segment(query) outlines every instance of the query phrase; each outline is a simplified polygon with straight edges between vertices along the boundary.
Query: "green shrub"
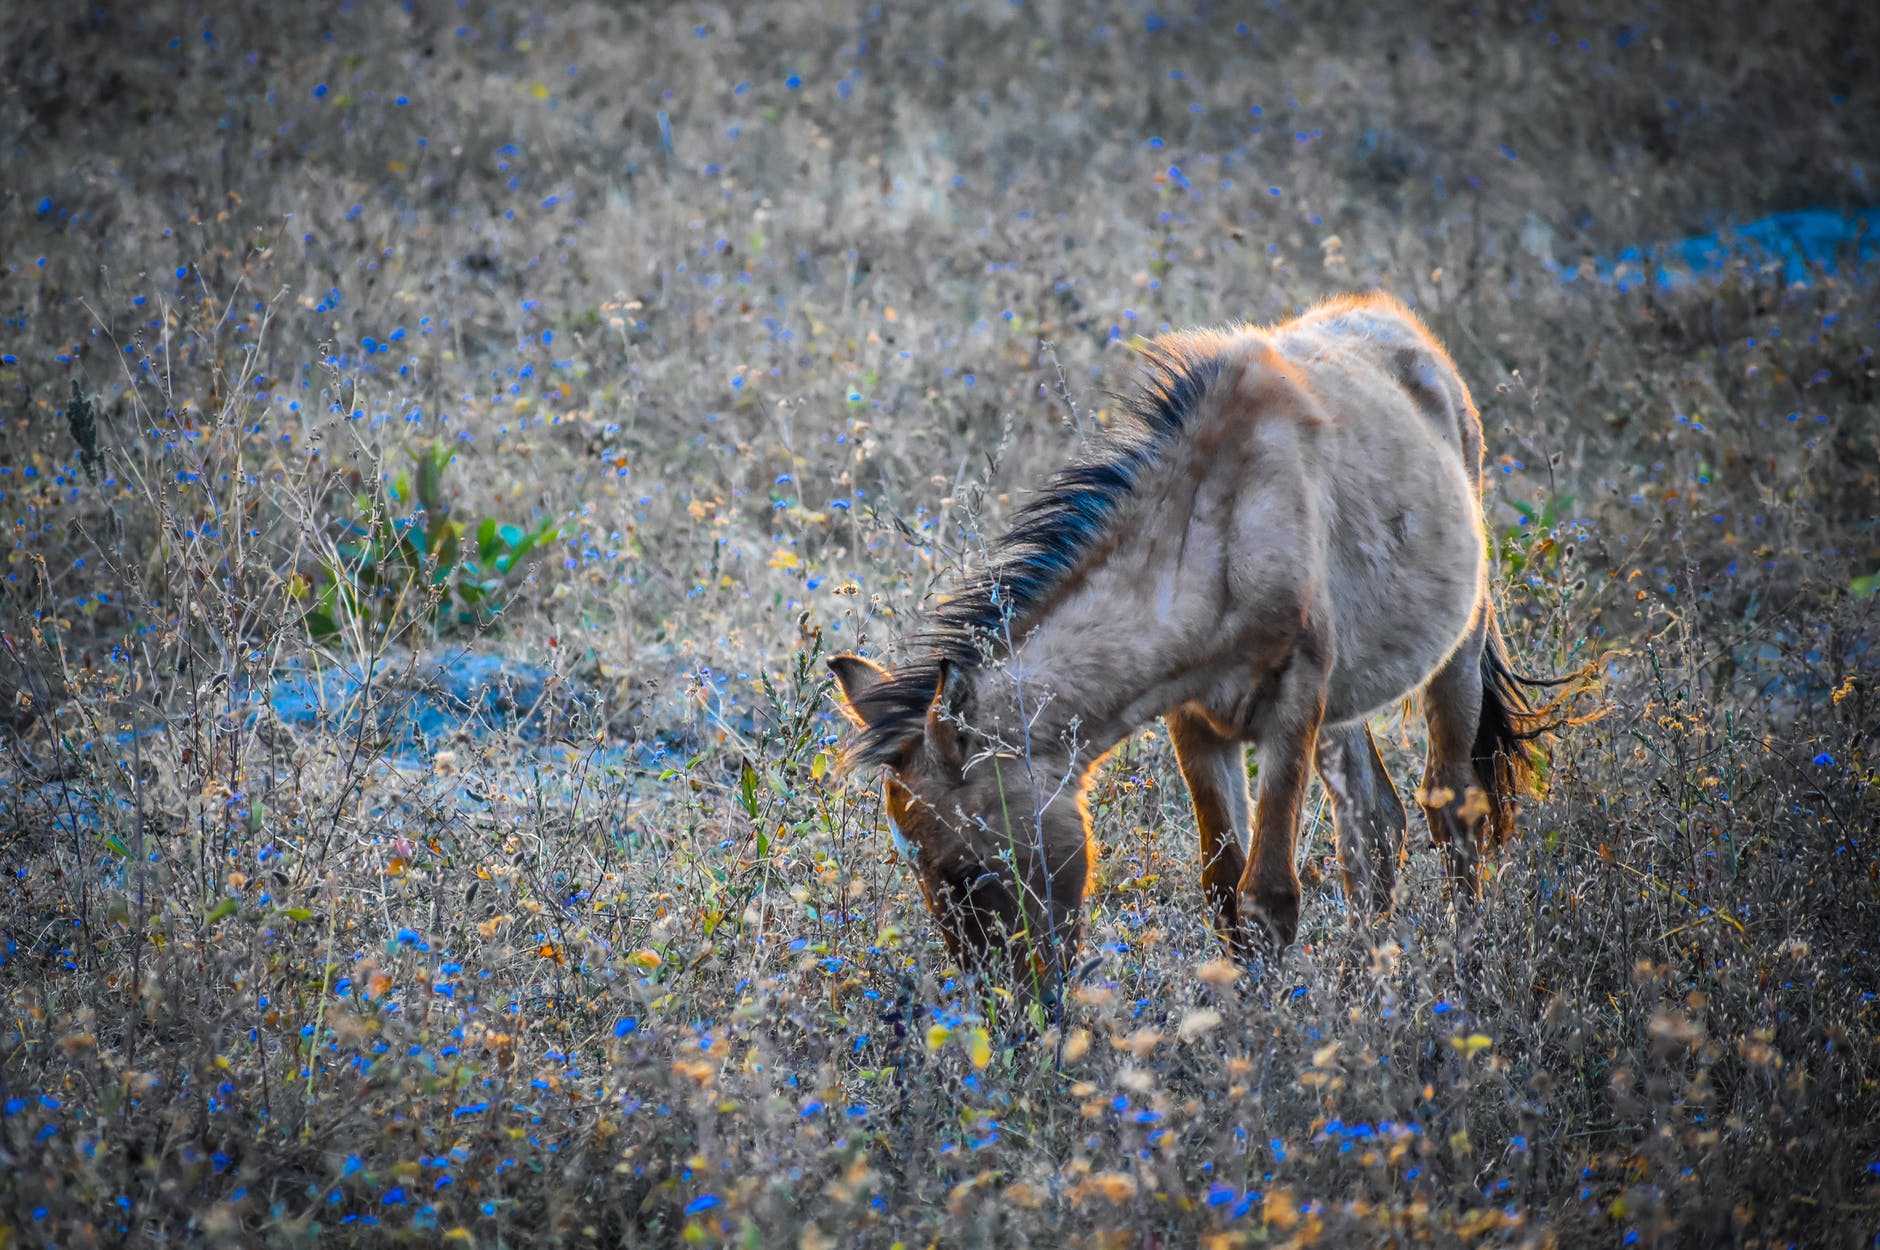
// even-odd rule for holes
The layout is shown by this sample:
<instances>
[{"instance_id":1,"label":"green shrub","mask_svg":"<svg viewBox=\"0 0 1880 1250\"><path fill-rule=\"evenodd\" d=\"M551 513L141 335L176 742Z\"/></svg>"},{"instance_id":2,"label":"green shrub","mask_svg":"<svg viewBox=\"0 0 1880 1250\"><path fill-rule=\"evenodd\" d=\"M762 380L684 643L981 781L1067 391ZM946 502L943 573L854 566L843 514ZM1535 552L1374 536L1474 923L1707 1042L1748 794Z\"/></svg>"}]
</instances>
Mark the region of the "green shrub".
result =
<instances>
[{"instance_id":1,"label":"green shrub","mask_svg":"<svg viewBox=\"0 0 1880 1250\"><path fill-rule=\"evenodd\" d=\"M302 580L289 587L296 597L312 599L301 619L312 639L325 644L340 639L347 621L356 621L376 635L393 635L414 623L437 635L460 630L485 631L496 626L528 558L559 539L561 530L545 519L528 528L486 517L474 529L474 549L465 550L466 523L453 518L443 478L455 455L440 441L414 454L414 472L400 472L378 490L350 496L351 515L339 523L345 536L322 563L320 583L310 588Z\"/></svg>"}]
</instances>

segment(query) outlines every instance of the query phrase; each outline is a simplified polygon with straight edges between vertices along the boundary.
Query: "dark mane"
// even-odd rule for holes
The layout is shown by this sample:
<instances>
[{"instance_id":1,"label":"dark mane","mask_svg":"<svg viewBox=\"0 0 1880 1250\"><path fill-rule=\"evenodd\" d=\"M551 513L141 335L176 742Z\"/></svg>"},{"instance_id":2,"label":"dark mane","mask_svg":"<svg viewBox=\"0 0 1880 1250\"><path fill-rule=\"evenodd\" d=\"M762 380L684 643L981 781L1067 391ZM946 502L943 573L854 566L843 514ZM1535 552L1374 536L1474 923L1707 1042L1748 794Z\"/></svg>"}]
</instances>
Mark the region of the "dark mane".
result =
<instances>
[{"instance_id":1,"label":"dark mane","mask_svg":"<svg viewBox=\"0 0 1880 1250\"><path fill-rule=\"evenodd\" d=\"M848 752L853 764L869 765L891 761L924 726L946 664L969 670L1003 650L1008 628L1014 638L1027 620L1077 568L1147 469L1190 420L1221 368L1218 337L1204 334L1161 339L1144 348L1145 375L1124 405L1124 419L1080 460L1057 472L1016 514L1009 530L991 548L984 568L966 577L947 601L932 610L910 660L856 700L854 709L862 724Z\"/></svg>"}]
</instances>

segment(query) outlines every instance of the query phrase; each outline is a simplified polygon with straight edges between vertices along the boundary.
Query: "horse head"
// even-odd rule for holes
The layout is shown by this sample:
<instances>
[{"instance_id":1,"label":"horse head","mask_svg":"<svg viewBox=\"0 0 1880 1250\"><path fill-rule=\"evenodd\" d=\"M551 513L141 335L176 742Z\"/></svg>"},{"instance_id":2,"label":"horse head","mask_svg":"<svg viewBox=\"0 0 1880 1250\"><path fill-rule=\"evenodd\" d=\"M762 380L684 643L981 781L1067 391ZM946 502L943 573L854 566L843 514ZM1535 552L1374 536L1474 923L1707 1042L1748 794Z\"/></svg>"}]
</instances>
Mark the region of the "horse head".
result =
<instances>
[{"instance_id":1,"label":"horse head","mask_svg":"<svg viewBox=\"0 0 1880 1250\"><path fill-rule=\"evenodd\" d=\"M1037 756L1013 751L974 729L975 674L944 660L924 698L911 700L898 677L859 657L847 655L830 660L850 717L865 730L848 763L852 766L881 766L885 772L885 809L892 833L917 874L923 896L955 958L971 969L1014 981L1018 989L1041 998L1052 999L1079 938L1089 862L1088 825L1079 782Z\"/></svg>"}]
</instances>

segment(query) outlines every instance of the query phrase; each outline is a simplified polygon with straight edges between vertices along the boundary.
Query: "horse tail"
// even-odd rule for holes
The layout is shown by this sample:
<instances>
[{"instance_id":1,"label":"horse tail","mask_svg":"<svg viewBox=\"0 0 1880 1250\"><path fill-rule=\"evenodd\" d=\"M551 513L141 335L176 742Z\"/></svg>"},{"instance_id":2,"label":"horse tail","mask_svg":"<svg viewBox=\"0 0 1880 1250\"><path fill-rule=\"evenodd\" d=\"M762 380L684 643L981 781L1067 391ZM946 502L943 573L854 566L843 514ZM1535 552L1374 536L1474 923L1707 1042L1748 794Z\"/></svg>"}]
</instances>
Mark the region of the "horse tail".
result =
<instances>
[{"instance_id":1,"label":"horse tail","mask_svg":"<svg viewBox=\"0 0 1880 1250\"><path fill-rule=\"evenodd\" d=\"M1592 673L1590 668L1556 679L1531 678L1514 671L1499 628L1491 610L1487 618L1485 640L1480 659L1482 685L1481 708L1471 757L1477 774L1488 791L1490 838L1497 846L1508 839L1514 830L1519 795L1538 795L1543 791L1551 760L1551 746L1555 732L1571 722L1565 707ZM1537 704L1530 692L1568 687Z\"/></svg>"}]
</instances>

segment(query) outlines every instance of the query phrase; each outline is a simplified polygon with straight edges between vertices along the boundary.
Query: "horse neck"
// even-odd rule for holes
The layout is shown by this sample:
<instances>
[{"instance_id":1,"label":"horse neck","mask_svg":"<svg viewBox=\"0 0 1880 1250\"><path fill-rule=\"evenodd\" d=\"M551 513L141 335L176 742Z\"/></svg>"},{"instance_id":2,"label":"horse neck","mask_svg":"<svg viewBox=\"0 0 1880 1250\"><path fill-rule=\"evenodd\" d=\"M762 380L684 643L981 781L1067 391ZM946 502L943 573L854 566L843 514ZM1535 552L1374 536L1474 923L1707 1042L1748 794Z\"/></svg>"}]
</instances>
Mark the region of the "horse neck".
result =
<instances>
[{"instance_id":1,"label":"horse neck","mask_svg":"<svg viewBox=\"0 0 1880 1250\"><path fill-rule=\"evenodd\" d=\"M1195 667L1182 661L1196 647L1190 631L1166 612L1167 602L1148 602L1158 588L1142 584L1142 569L1127 561L1112 561L1080 571L1075 587L1027 621L1014 648L1002 663L978 670L974 692L975 722L1002 747L1073 768L1080 773L1139 726L1195 694Z\"/></svg>"}]
</instances>

